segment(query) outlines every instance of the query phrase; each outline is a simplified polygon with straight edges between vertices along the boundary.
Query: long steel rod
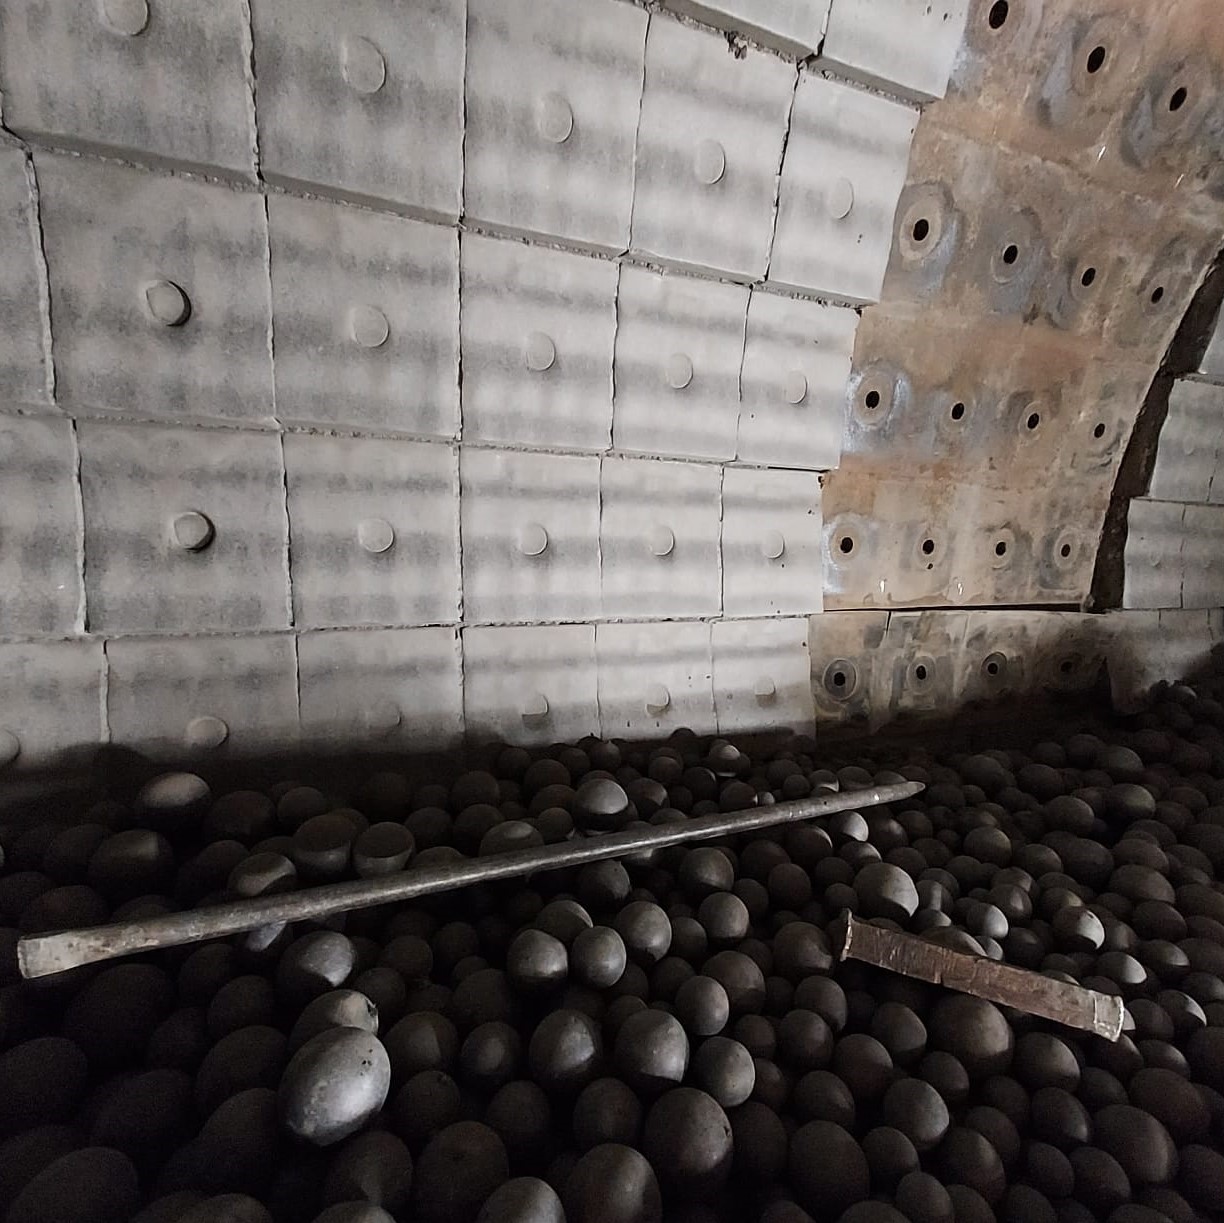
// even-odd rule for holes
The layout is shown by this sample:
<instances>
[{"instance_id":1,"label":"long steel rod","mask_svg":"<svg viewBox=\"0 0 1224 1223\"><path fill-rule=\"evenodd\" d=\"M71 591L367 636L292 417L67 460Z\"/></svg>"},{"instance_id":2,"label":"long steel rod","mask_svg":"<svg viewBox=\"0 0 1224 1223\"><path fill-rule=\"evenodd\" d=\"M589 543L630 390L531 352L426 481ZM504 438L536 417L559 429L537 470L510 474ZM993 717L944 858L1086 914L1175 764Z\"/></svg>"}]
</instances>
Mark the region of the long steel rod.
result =
<instances>
[{"instance_id":1,"label":"long steel rod","mask_svg":"<svg viewBox=\"0 0 1224 1223\"><path fill-rule=\"evenodd\" d=\"M208 940L266 926L329 916L336 913L375 906L480 883L630 855L639 852L899 801L923 790L921 783L908 782L825 795L597 836L430 867L406 870L387 877L345 882L91 928L68 930L24 937L18 942L17 955L22 976L29 979L51 975L83 965L146 951Z\"/></svg>"}]
</instances>

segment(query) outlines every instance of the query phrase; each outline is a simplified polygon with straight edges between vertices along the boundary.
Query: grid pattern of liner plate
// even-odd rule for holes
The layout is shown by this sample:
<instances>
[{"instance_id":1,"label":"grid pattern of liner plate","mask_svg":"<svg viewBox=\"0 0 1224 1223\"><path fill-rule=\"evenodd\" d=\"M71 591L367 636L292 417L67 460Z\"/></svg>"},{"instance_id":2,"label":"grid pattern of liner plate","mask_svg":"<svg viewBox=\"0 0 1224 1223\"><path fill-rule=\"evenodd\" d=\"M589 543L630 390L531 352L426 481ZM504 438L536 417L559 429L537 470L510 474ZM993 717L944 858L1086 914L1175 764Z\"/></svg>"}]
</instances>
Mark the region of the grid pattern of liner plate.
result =
<instances>
[{"instance_id":1,"label":"grid pattern of liner plate","mask_svg":"<svg viewBox=\"0 0 1224 1223\"><path fill-rule=\"evenodd\" d=\"M0 8L0 88L8 131L0 155L0 671L8 680L0 769L48 760L58 746L111 741L156 754L241 753L262 742L372 740L397 748L446 744L464 733L539 739L811 721L805 616L821 611L819 472L837 466L857 303L878 290L916 111L812 72L828 7L755 0L689 6L710 28L617 0L352 0L222 0L204 9L156 0L103 0L70 12L19 0ZM855 189L837 217L798 237L795 220L830 162ZM99 694L74 713L66 692Z\"/></svg>"}]
</instances>

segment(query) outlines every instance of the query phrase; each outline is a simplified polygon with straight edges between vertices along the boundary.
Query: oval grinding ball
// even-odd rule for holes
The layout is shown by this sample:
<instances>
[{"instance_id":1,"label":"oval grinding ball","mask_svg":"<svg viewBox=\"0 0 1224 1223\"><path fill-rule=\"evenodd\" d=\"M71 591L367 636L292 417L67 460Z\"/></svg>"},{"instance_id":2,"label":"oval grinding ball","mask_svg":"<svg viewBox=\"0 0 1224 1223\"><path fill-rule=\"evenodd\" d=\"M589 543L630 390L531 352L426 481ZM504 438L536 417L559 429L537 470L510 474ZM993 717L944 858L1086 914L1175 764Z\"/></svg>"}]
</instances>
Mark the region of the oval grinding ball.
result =
<instances>
[{"instance_id":1,"label":"oval grinding ball","mask_svg":"<svg viewBox=\"0 0 1224 1223\"><path fill-rule=\"evenodd\" d=\"M311 1038L293 1055L282 1077L278 1093L278 1104L283 1125L290 1133L317 1146L328 1146L357 1131L382 1108L390 1087L391 1063L383 1046L370 1032L354 1028L333 1028Z\"/></svg>"},{"instance_id":2,"label":"oval grinding ball","mask_svg":"<svg viewBox=\"0 0 1224 1223\"><path fill-rule=\"evenodd\" d=\"M86 1147L63 1156L47 1166L27 1183L9 1208L4 1223L125 1223L136 1213L140 1200L137 1171L129 1159L119 1151L103 1147Z\"/></svg>"},{"instance_id":3,"label":"oval grinding ball","mask_svg":"<svg viewBox=\"0 0 1224 1223\"><path fill-rule=\"evenodd\" d=\"M554 1189L545 1181L535 1177L524 1176L509 1180L500 1186L487 1198L476 1219L476 1223L569 1223L561 1201Z\"/></svg>"},{"instance_id":4,"label":"oval grinding ball","mask_svg":"<svg viewBox=\"0 0 1224 1223\"><path fill-rule=\"evenodd\" d=\"M421 1223L464 1223L475 1218L490 1196L509 1179L509 1163L504 1144L490 1127L474 1121L460 1121L446 1127L427 1144L417 1162L413 1179L411 1217Z\"/></svg>"},{"instance_id":5,"label":"oval grinding ball","mask_svg":"<svg viewBox=\"0 0 1224 1223\"><path fill-rule=\"evenodd\" d=\"M563 1198L565 1223L660 1223L663 1217L662 1200L659 1184L652 1166L638 1150L620 1144L602 1144L586 1152L576 1163L567 1180Z\"/></svg>"},{"instance_id":6,"label":"oval grinding ball","mask_svg":"<svg viewBox=\"0 0 1224 1223\"><path fill-rule=\"evenodd\" d=\"M652 1106L647 1116L642 1142L642 1150L653 1168L665 1192L680 1200L709 1198L721 1189L730 1173L733 1147L731 1126L722 1107L706 1092L690 1087L679 1087L666 1092Z\"/></svg>"}]
</instances>

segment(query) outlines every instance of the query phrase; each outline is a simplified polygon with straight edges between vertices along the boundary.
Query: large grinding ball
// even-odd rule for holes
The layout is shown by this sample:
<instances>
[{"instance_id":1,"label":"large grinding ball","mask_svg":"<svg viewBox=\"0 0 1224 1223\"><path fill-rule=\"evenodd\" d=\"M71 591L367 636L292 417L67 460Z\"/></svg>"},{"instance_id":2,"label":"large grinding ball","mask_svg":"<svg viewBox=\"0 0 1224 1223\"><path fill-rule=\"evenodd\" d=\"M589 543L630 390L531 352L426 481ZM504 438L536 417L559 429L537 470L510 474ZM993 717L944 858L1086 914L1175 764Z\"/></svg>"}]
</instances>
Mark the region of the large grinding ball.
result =
<instances>
[{"instance_id":1,"label":"large grinding ball","mask_svg":"<svg viewBox=\"0 0 1224 1223\"><path fill-rule=\"evenodd\" d=\"M333 1028L308 1040L294 1055L285 1070L278 1093L278 1104L283 1124L290 1133L317 1146L328 1146L357 1131L382 1108L391 1084L391 1063L383 1046L370 1032L354 1028Z\"/></svg>"},{"instance_id":2,"label":"large grinding ball","mask_svg":"<svg viewBox=\"0 0 1224 1223\"><path fill-rule=\"evenodd\" d=\"M346 936L335 931L326 930L309 933L291 943L282 954L276 968L275 981L278 995L286 1006L301 1007L317 996L343 986L357 968L357 950Z\"/></svg>"},{"instance_id":3,"label":"large grinding ball","mask_svg":"<svg viewBox=\"0 0 1224 1223\"><path fill-rule=\"evenodd\" d=\"M88 1083L88 1065L85 1055L73 1041L57 1036L45 1036L28 1040L0 1054L0 1136L6 1136L41 1124L73 1120Z\"/></svg>"},{"instance_id":4,"label":"large grinding ball","mask_svg":"<svg viewBox=\"0 0 1224 1223\"><path fill-rule=\"evenodd\" d=\"M673 939L672 925L667 913L658 905L648 901L638 900L625 905L616 916L613 926L624 942L630 960L649 968L667 955Z\"/></svg>"},{"instance_id":5,"label":"large grinding ball","mask_svg":"<svg viewBox=\"0 0 1224 1223\"><path fill-rule=\"evenodd\" d=\"M679 887L696 903L711 893L731 890L735 880L734 869L729 858L718 849L709 847L701 847L687 851L681 861L678 876Z\"/></svg>"},{"instance_id":6,"label":"large grinding ball","mask_svg":"<svg viewBox=\"0 0 1224 1223\"><path fill-rule=\"evenodd\" d=\"M613 928L602 926L593 926L577 935L570 949L570 971L575 980L594 989L606 989L616 984L624 973L627 962L626 948L620 935Z\"/></svg>"},{"instance_id":7,"label":"large grinding ball","mask_svg":"<svg viewBox=\"0 0 1224 1223\"><path fill-rule=\"evenodd\" d=\"M861 1145L868 1161L872 1184L878 1188L894 1189L904 1175L920 1169L919 1155L910 1140L898 1130L887 1126L878 1126L863 1137Z\"/></svg>"},{"instance_id":8,"label":"large grinding ball","mask_svg":"<svg viewBox=\"0 0 1224 1223\"><path fill-rule=\"evenodd\" d=\"M826 1121L811 1121L796 1130L790 1141L788 1164L791 1185L802 1205L811 1213L820 1217L835 1218L846 1209L867 1197L869 1191L870 1173L867 1158L857 1141L842 1127Z\"/></svg>"},{"instance_id":9,"label":"large grinding ball","mask_svg":"<svg viewBox=\"0 0 1224 1223\"><path fill-rule=\"evenodd\" d=\"M127 1156L116 1150L104 1147L87 1147L69 1153L49 1164L29 1181L15 1199L5 1216L5 1223L126 1223L136 1212L140 1199L137 1171Z\"/></svg>"},{"instance_id":10,"label":"large grinding ball","mask_svg":"<svg viewBox=\"0 0 1224 1223\"><path fill-rule=\"evenodd\" d=\"M965 1127L952 1127L945 1136L938 1150L939 1163L945 1182L963 1184L973 1189L992 1205L1000 1202L1006 1187L1006 1175L1000 1156L988 1139L975 1130Z\"/></svg>"},{"instance_id":11,"label":"large grinding ball","mask_svg":"<svg viewBox=\"0 0 1224 1223\"><path fill-rule=\"evenodd\" d=\"M575 1094L598 1075L603 1059L603 1048L599 1025L583 1012L570 1008L563 1008L551 1012L537 1025L529 1043L528 1060L532 1076L549 1093Z\"/></svg>"},{"instance_id":12,"label":"large grinding ball","mask_svg":"<svg viewBox=\"0 0 1224 1223\"><path fill-rule=\"evenodd\" d=\"M569 969L569 955L563 942L540 929L526 929L516 936L507 950L506 972L513 985L522 992L531 995L544 994L566 982Z\"/></svg>"},{"instance_id":13,"label":"large grinding ball","mask_svg":"<svg viewBox=\"0 0 1224 1223\"><path fill-rule=\"evenodd\" d=\"M955 1218L952 1199L947 1190L934 1176L922 1171L913 1171L906 1174L898 1184L894 1197L897 1206L912 1223L954 1223Z\"/></svg>"},{"instance_id":14,"label":"large grinding ball","mask_svg":"<svg viewBox=\"0 0 1224 1223\"><path fill-rule=\"evenodd\" d=\"M692 1079L694 1083L705 1091L725 1109L731 1109L746 1102L751 1095L755 1084L755 1067L752 1055L740 1042L721 1036L707 1038L700 1046L694 1058Z\"/></svg>"},{"instance_id":15,"label":"large grinding ball","mask_svg":"<svg viewBox=\"0 0 1224 1223\"><path fill-rule=\"evenodd\" d=\"M1186 1050L1186 1054L1196 1079L1220 1091L1224 1091L1224 1027L1213 1026L1205 1028L1197 1032L1191 1037Z\"/></svg>"},{"instance_id":16,"label":"large grinding ball","mask_svg":"<svg viewBox=\"0 0 1224 1223\"><path fill-rule=\"evenodd\" d=\"M648 1009L628 1017L621 1026L616 1037L613 1054L613 1063L618 1075L639 1093L651 1097L683 1082L689 1061L689 1043L684 1027L674 1016L655 1009Z\"/></svg>"},{"instance_id":17,"label":"large grinding ball","mask_svg":"<svg viewBox=\"0 0 1224 1223\"><path fill-rule=\"evenodd\" d=\"M886 1048L876 1039L864 1033L851 1033L838 1040L834 1048L832 1070L849 1087L857 1101L876 1101L882 1096L895 1077L895 1068Z\"/></svg>"},{"instance_id":18,"label":"large grinding ball","mask_svg":"<svg viewBox=\"0 0 1224 1223\"><path fill-rule=\"evenodd\" d=\"M476 1219L476 1223L568 1223L562 1203L555 1190L545 1181L535 1177L517 1177L502 1184L487 1198Z\"/></svg>"},{"instance_id":19,"label":"large grinding ball","mask_svg":"<svg viewBox=\"0 0 1224 1223\"><path fill-rule=\"evenodd\" d=\"M1017 1042L1012 1070L1015 1077L1031 1092L1047 1086L1059 1087L1074 1092L1080 1081L1080 1066L1070 1046L1058 1036L1048 1032L1031 1031L1023 1034Z\"/></svg>"},{"instance_id":20,"label":"large grinding ball","mask_svg":"<svg viewBox=\"0 0 1224 1223\"><path fill-rule=\"evenodd\" d=\"M1112 1156L1097 1147L1082 1145L1071 1151L1069 1157L1075 1174L1075 1199L1103 1217L1130 1199L1133 1191L1126 1173Z\"/></svg>"},{"instance_id":21,"label":"large grinding ball","mask_svg":"<svg viewBox=\"0 0 1224 1223\"><path fill-rule=\"evenodd\" d=\"M572 812L575 822L580 828L601 831L613 831L619 829L633 817L628 796L623 787L614 780L607 778L595 778L582 783L574 794Z\"/></svg>"},{"instance_id":22,"label":"large grinding ball","mask_svg":"<svg viewBox=\"0 0 1224 1223\"><path fill-rule=\"evenodd\" d=\"M647 1116L641 1146L659 1178L665 1191L681 1199L710 1197L721 1188L730 1172L732 1157L732 1130L726 1114L720 1105L706 1092L690 1087L679 1087L667 1092L653 1104Z\"/></svg>"},{"instance_id":23,"label":"large grinding ball","mask_svg":"<svg viewBox=\"0 0 1224 1223\"><path fill-rule=\"evenodd\" d=\"M484 1121L502 1138L512 1164L520 1165L534 1161L548 1148L553 1126L552 1106L545 1092L533 1080L517 1079L505 1084L494 1093L485 1111Z\"/></svg>"},{"instance_id":24,"label":"large grinding ball","mask_svg":"<svg viewBox=\"0 0 1224 1223\"><path fill-rule=\"evenodd\" d=\"M774 966L776 973L797 985L811 975L829 972L833 964L833 956L827 935L819 927L803 921L789 922L778 931L773 940Z\"/></svg>"},{"instance_id":25,"label":"large grinding ball","mask_svg":"<svg viewBox=\"0 0 1224 1223\"><path fill-rule=\"evenodd\" d=\"M777 1043L779 1056L783 1062L798 1073L823 1068L828 1065L833 1053L834 1041L832 1032L823 1018L815 1012L795 1008L788 1012L777 1026Z\"/></svg>"},{"instance_id":26,"label":"large grinding ball","mask_svg":"<svg viewBox=\"0 0 1224 1223\"><path fill-rule=\"evenodd\" d=\"M627 1084L616 1078L600 1078L588 1084L579 1095L574 1105L571 1123L575 1141L581 1151L604 1143L619 1143L635 1147L639 1139L644 1113L640 1098Z\"/></svg>"},{"instance_id":27,"label":"large grinding ball","mask_svg":"<svg viewBox=\"0 0 1224 1223\"><path fill-rule=\"evenodd\" d=\"M111 1067L139 1059L157 1025L168 1016L172 1007L173 989L170 979L162 970L150 964L128 963L106 969L91 980L72 999L65 1010L62 1031L84 1051L92 1067Z\"/></svg>"},{"instance_id":28,"label":"large grinding ball","mask_svg":"<svg viewBox=\"0 0 1224 1223\"><path fill-rule=\"evenodd\" d=\"M353 989L339 989L321 995L310 1002L299 1015L290 1032L287 1051L292 1055L310 1039L329 1028L338 1027L351 1027L360 1028L376 1035L379 1029L379 1015L377 1009L367 996Z\"/></svg>"},{"instance_id":29,"label":"large grinding ball","mask_svg":"<svg viewBox=\"0 0 1224 1223\"><path fill-rule=\"evenodd\" d=\"M899 867L883 861L868 864L858 871L852 884L859 903L859 912L868 917L883 917L903 923L913 916L919 906L918 894L913 879Z\"/></svg>"},{"instance_id":30,"label":"large grinding ball","mask_svg":"<svg viewBox=\"0 0 1224 1223\"><path fill-rule=\"evenodd\" d=\"M210 804L211 795L207 783L196 775L184 772L163 774L147 782L138 793L135 805L139 824L170 833L182 833L197 825Z\"/></svg>"},{"instance_id":31,"label":"large grinding ball","mask_svg":"<svg viewBox=\"0 0 1224 1223\"><path fill-rule=\"evenodd\" d=\"M1014 1039L1011 1027L998 1008L988 1001L966 994L958 994L939 999L932 1011L928 1026L933 1047L954 1054L972 1076L986 1076L1006 1071L1012 1059Z\"/></svg>"},{"instance_id":32,"label":"large grinding ball","mask_svg":"<svg viewBox=\"0 0 1224 1223\"><path fill-rule=\"evenodd\" d=\"M883 1100L883 1115L886 1123L907 1136L920 1153L934 1149L946 1134L950 1124L949 1112L945 1101L931 1084L917 1078L902 1078L893 1083L886 1091Z\"/></svg>"},{"instance_id":33,"label":"large grinding ball","mask_svg":"<svg viewBox=\"0 0 1224 1223\"><path fill-rule=\"evenodd\" d=\"M459 1086L450 1075L438 1070L427 1070L412 1076L397 1093L391 1112L396 1133L415 1150L446 1127L460 1119L462 1106Z\"/></svg>"},{"instance_id":34,"label":"large grinding ball","mask_svg":"<svg viewBox=\"0 0 1224 1223\"><path fill-rule=\"evenodd\" d=\"M426 1146L416 1165L413 1184L411 1218L422 1223L470 1223L493 1192L509 1178L509 1164L506 1150L500 1138L490 1127L474 1121L461 1121L446 1127Z\"/></svg>"},{"instance_id":35,"label":"large grinding ball","mask_svg":"<svg viewBox=\"0 0 1224 1223\"><path fill-rule=\"evenodd\" d=\"M91 1145L118 1149L139 1165L156 1164L165 1159L174 1147L188 1138L194 1111L191 1076L184 1071L172 1069L153 1069L120 1081L98 1110L89 1133Z\"/></svg>"},{"instance_id":36,"label":"large grinding ball","mask_svg":"<svg viewBox=\"0 0 1224 1223\"><path fill-rule=\"evenodd\" d=\"M565 1223L662 1223L662 1202L659 1183L652 1166L640 1152L625 1145L606 1143L592 1148L577 1161L564 1187Z\"/></svg>"},{"instance_id":37,"label":"large grinding ball","mask_svg":"<svg viewBox=\"0 0 1224 1223\"><path fill-rule=\"evenodd\" d=\"M570 947L578 935L583 931L592 927L593 923L585 908L575 900L562 898L552 901L544 906L537 915L534 924L536 928L549 934L563 943L566 947Z\"/></svg>"},{"instance_id":38,"label":"large grinding ball","mask_svg":"<svg viewBox=\"0 0 1224 1223\"><path fill-rule=\"evenodd\" d=\"M1151 1067L1137 1071L1125 1087L1130 1103L1142 1110L1164 1126L1177 1144L1202 1140L1211 1122L1211 1111L1199 1090L1190 1082L1175 1071L1167 1068Z\"/></svg>"},{"instance_id":39,"label":"large grinding ball","mask_svg":"<svg viewBox=\"0 0 1224 1223\"><path fill-rule=\"evenodd\" d=\"M1167 1129L1154 1117L1145 1111L1130 1104L1113 1104L1100 1109L1093 1119L1093 1143L1114 1157L1134 1183L1164 1184L1172 1180L1178 1169L1177 1149Z\"/></svg>"},{"instance_id":40,"label":"large grinding ball","mask_svg":"<svg viewBox=\"0 0 1224 1223\"><path fill-rule=\"evenodd\" d=\"M692 1036L700 1037L717 1035L726 1026L730 1013L729 1002L725 989L718 981L703 975L696 975L684 981L677 990L673 1002L676 1016Z\"/></svg>"},{"instance_id":41,"label":"large grinding ball","mask_svg":"<svg viewBox=\"0 0 1224 1223\"><path fill-rule=\"evenodd\" d=\"M229 1034L217 1042L205 1056L196 1074L195 1093L197 1107L203 1115L210 1113L225 1100L241 1091L254 1087L275 1087L285 1063L286 1039L279 1030L268 1025L253 1025Z\"/></svg>"},{"instance_id":42,"label":"large grinding ball","mask_svg":"<svg viewBox=\"0 0 1224 1223\"><path fill-rule=\"evenodd\" d=\"M1178 1187L1190 1203L1206 1211L1216 1211L1224 1197L1224 1155L1216 1148L1201 1144L1190 1144L1181 1149Z\"/></svg>"},{"instance_id":43,"label":"large grinding ball","mask_svg":"<svg viewBox=\"0 0 1224 1223\"><path fill-rule=\"evenodd\" d=\"M756 962L741 952L726 950L717 953L706 961L701 968L701 973L719 982L723 987L727 995L732 1020L749 1013L759 1013L765 1002L765 978Z\"/></svg>"},{"instance_id":44,"label":"large grinding ball","mask_svg":"<svg viewBox=\"0 0 1224 1223\"><path fill-rule=\"evenodd\" d=\"M363 1200L395 1212L405 1211L409 1203L413 1165L409 1150L400 1138L385 1131L374 1130L353 1135L337 1151L324 1180L322 1199L326 1204Z\"/></svg>"},{"instance_id":45,"label":"large grinding ball","mask_svg":"<svg viewBox=\"0 0 1224 1223\"><path fill-rule=\"evenodd\" d=\"M786 1165L789 1140L786 1127L776 1112L758 1101L750 1101L728 1112L733 1138L733 1174L736 1179L756 1183L769 1183L775 1181L782 1173Z\"/></svg>"}]
</instances>

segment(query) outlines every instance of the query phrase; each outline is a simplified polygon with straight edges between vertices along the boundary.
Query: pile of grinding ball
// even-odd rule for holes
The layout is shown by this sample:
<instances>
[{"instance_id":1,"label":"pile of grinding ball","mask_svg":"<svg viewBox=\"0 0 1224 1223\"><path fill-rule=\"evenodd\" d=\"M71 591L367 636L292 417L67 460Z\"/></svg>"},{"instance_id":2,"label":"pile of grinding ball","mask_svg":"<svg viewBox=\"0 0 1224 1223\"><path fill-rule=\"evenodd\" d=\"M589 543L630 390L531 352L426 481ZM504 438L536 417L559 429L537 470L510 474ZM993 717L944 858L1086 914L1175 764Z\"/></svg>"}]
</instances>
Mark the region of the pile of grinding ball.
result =
<instances>
[{"instance_id":1,"label":"pile of grinding ball","mask_svg":"<svg viewBox=\"0 0 1224 1223\"><path fill-rule=\"evenodd\" d=\"M7 1223L387 1223L757 1223L1192 1223L1224 1211L1224 710L1207 684L1158 688L1146 713L1016 750L942 754L917 749L837 761L800 736L762 752L681 732L655 748L592 739L535 753L505 747L443 786L384 771L343 795L287 781L268 790L217 794L191 773L158 776L129 801L96 803L72 826L46 824L4 839L0 899L0 1218ZM544 843L906 778L928 786L906 802L537 876L76 970L38 983L15 980L12 951L19 934L88 925ZM837 963L834 924L846 908L879 924L1123 996L1127 1031L1116 1044L854 962Z\"/></svg>"}]
</instances>

